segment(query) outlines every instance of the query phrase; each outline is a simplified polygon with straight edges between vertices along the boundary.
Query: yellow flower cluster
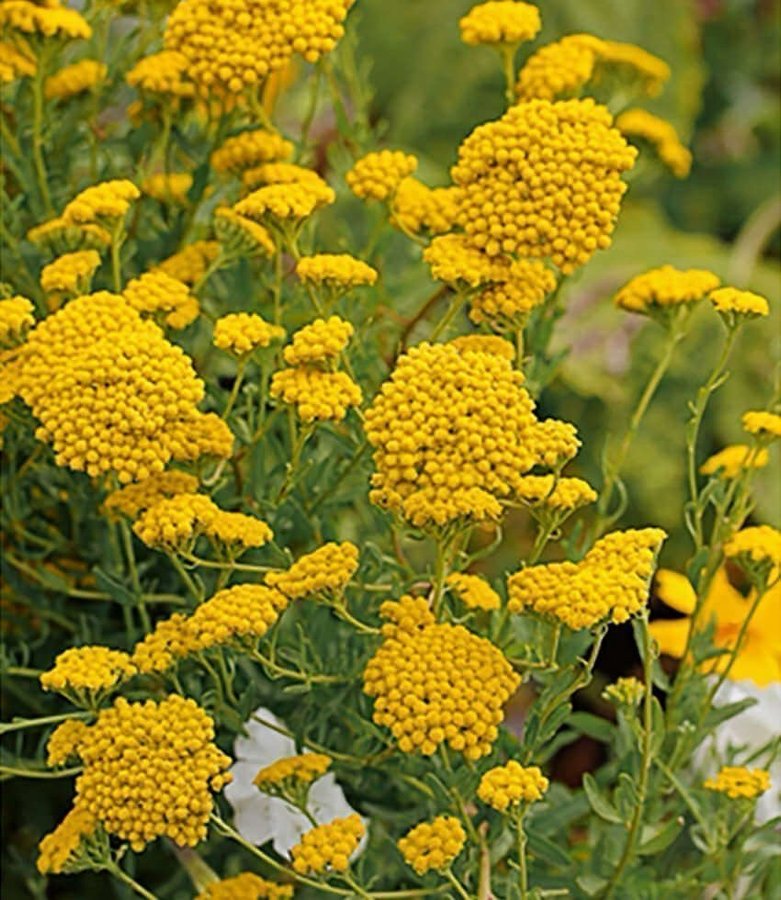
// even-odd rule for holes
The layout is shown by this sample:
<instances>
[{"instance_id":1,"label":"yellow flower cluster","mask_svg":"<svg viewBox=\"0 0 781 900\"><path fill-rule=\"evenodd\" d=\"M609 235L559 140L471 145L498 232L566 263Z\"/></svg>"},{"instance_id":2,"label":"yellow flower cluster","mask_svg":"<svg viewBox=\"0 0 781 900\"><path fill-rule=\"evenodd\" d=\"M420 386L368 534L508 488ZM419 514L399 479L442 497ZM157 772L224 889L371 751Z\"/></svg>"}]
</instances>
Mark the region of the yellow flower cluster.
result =
<instances>
[{"instance_id":1,"label":"yellow flower cluster","mask_svg":"<svg viewBox=\"0 0 781 900\"><path fill-rule=\"evenodd\" d=\"M57 874L68 872L76 861L83 842L94 834L99 824L97 818L86 805L76 803L54 831L43 838L39 845L39 854L36 864L40 874Z\"/></svg>"},{"instance_id":2,"label":"yellow flower cluster","mask_svg":"<svg viewBox=\"0 0 781 900\"><path fill-rule=\"evenodd\" d=\"M755 799L770 788L771 784L768 771L761 769L750 769L743 767L724 766L719 772L715 778L706 779L703 786L709 790L725 794L731 799Z\"/></svg>"},{"instance_id":3,"label":"yellow flower cluster","mask_svg":"<svg viewBox=\"0 0 781 900\"><path fill-rule=\"evenodd\" d=\"M670 68L664 61L635 45L604 40L589 34L573 34L540 48L527 60L518 77L516 92L521 100L537 98L551 100L561 96L574 94L591 80L598 86L614 71L623 79L637 83L642 91L651 96L658 94L670 75Z\"/></svg>"},{"instance_id":4,"label":"yellow flower cluster","mask_svg":"<svg viewBox=\"0 0 781 900\"><path fill-rule=\"evenodd\" d=\"M323 254L301 257L296 266L296 274L301 281L319 284L325 284L332 287L350 288L362 285L372 285L376 283L378 274L376 270L362 261L348 254Z\"/></svg>"},{"instance_id":5,"label":"yellow flower cluster","mask_svg":"<svg viewBox=\"0 0 781 900\"><path fill-rule=\"evenodd\" d=\"M100 183L87 188L81 192L67 204L63 212L63 219L70 224L83 224L105 219L115 219L124 217L130 207L130 203L140 196L139 189L131 182L121 178Z\"/></svg>"},{"instance_id":6,"label":"yellow flower cluster","mask_svg":"<svg viewBox=\"0 0 781 900\"><path fill-rule=\"evenodd\" d=\"M292 885L284 885L264 879L250 872L244 872L236 876L208 884L202 892L197 895L196 900L289 900L293 897L294 889Z\"/></svg>"},{"instance_id":7,"label":"yellow flower cluster","mask_svg":"<svg viewBox=\"0 0 781 900\"><path fill-rule=\"evenodd\" d=\"M141 851L148 842L163 834L180 846L194 846L206 836L206 827L213 803L209 790L220 790L232 777L225 772L232 761L213 744L214 728L212 719L192 700L172 695L160 702L131 703L120 697L111 708L102 710L77 749L85 767L76 782L77 804L101 823L107 832L129 842L134 850Z\"/></svg>"},{"instance_id":8,"label":"yellow flower cluster","mask_svg":"<svg viewBox=\"0 0 781 900\"><path fill-rule=\"evenodd\" d=\"M446 234L435 237L423 252L423 259L430 267L432 278L453 285L458 288L468 287L473 288L485 283L506 281L511 271L511 264L503 258L491 258L471 245L465 236L460 234Z\"/></svg>"},{"instance_id":9,"label":"yellow flower cluster","mask_svg":"<svg viewBox=\"0 0 781 900\"><path fill-rule=\"evenodd\" d=\"M462 626L438 624L422 599L405 596L399 602L387 601L381 605L381 616L396 623L383 626L384 641L366 666L364 674L364 691L375 699L373 717L375 724L389 727L402 752L432 755L439 745L447 743L454 751L463 753L468 759L476 760L490 752L503 716L502 707L518 686L519 678L498 648L487 639L474 635Z\"/></svg>"},{"instance_id":10,"label":"yellow flower cluster","mask_svg":"<svg viewBox=\"0 0 781 900\"><path fill-rule=\"evenodd\" d=\"M177 173L169 173L162 172L151 174L145 178L141 186L141 191L148 196L162 203L171 203L185 205L188 201L188 195L193 183L193 178L191 174L183 172Z\"/></svg>"},{"instance_id":11,"label":"yellow flower cluster","mask_svg":"<svg viewBox=\"0 0 781 900\"><path fill-rule=\"evenodd\" d=\"M214 226L216 235L230 254L245 255L254 255L260 253L270 257L276 253L276 246L272 237L266 228L262 225L228 207L220 207L215 210L214 217Z\"/></svg>"},{"instance_id":12,"label":"yellow flower cluster","mask_svg":"<svg viewBox=\"0 0 781 900\"><path fill-rule=\"evenodd\" d=\"M598 493L585 481L578 478L556 478L552 475L535 476L531 475L522 477L516 491L517 496L524 502L533 506L542 505L558 512L569 512L596 501Z\"/></svg>"},{"instance_id":13,"label":"yellow flower cluster","mask_svg":"<svg viewBox=\"0 0 781 900\"><path fill-rule=\"evenodd\" d=\"M420 876L430 871L443 871L460 854L466 841L466 835L459 820L451 816L438 816L430 822L423 822L413 828L399 840L397 845L405 860Z\"/></svg>"},{"instance_id":14,"label":"yellow flower cluster","mask_svg":"<svg viewBox=\"0 0 781 900\"><path fill-rule=\"evenodd\" d=\"M91 249L71 252L63 255L47 265L41 271L40 282L43 289L46 293L56 295L69 294L76 295L88 293L93 274L101 264L101 258L97 251Z\"/></svg>"},{"instance_id":15,"label":"yellow flower cluster","mask_svg":"<svg viewBox=\"0 0 781 900\"><path fill-rule=\"evenodd\" d=\"M279 759L258 771L253 780L253 784L263 791L273 793L283 782L292 781L307 785L315 781L327 772L331 765L332 761L330 757L324 754L316 753L306 753Z\"/></svg>"},{"instance_id":16,"label":"yellow flower cluster","mask_svg":"<svg viewBox=\"0 0 781 900\"><path fill-rule=\"evenodd\" d=\"M91 89L102 82L106 78L107 68L104 63L91 59L84 59L73 64L66 66L47 78L44 84L44 91L46 99L65 99Z\"/></svg>"},{"instance_id":17,"label":"yellow flower cluster","mask_svg":"<svg viewBox=\"0 0 781 900\"><path fill-rule=\"evenodd\" d=\"M660 528L643 529L612 532L599 540L579 563L558 562L524 568L508 578L508 607L512 613L520 613L528 609L540 614L554 617L573 630L593 627L606 620L621 624L640 611L646 602L658 552L666 535Z\"/></svg>"},{"instance_id":18,"label":"yellow flower cluster","mask_svg":"<svg viewBox=\"0 0 781 900\"><path fill-rule=\"evenodd\" d=\"M708 271L700 269L679 270L670 265L665 265L634 277L616 293L615 302L618 307L631 312L648 313L655 309L662 309L695 303L701 300L719 285L719 277Z\"/></svg>"},{"instance_id":19,"label":"yellow flower cluster","mask_svg":"<svg viewBox=\"0 0 781 900\"><path fill-rule=\"evenodd\" d=\"M289 159L293 152L293 144L277 133L261 129L244 131L226 139L220 147L212 153L210 160L212 168L217 172L226 173L238 173L250 168L271 162Z\"/></svg>"},{"instance_id":20,"label":"yellow flower cluster","mask_svg":"<svg viewBox=\"0 0 781 900\"><path fill-rule=\"evenodd\" d=\"M149 93L169 95L177 98L194 96L195 86L187 78L189 63L184 55L175 51L165 50L140 59L126 75L126 79L129 85Z\"/></svg>"},{"instance_id":21,"label":"yellow flower cluster","mask_svg":"<svg viewBox=\"0 0 781 900\"><path fill-rule=\"evenodd\" d=\"M354 331L353 324L334 315L326 319L319 318L300 329L293 336L292 343L285 347L283 355L286 362L291 366L325 363L338 357L345 348Z\"/></svg>"},{"instance_id":22,"label":"yellow flower cluster","mask_svg":"<svg viewBox=\"0 0 781 900\"><path fill-rule=\"evenodd\" d=\"M536 422L532 400L522 386L522 376L506 357L473 345L454 342L447 344L419 344L399 359L390 379L384 383L364 417L367 439L375 449L371 500L403 515L416 526L443 525L467 515L477 518L499 515L498 499L513 494L523 474L538 463L553 468L575 453L578 445L573 426L558 422Z\"/></svg>"},{"instance_id":23,"label":"yellow flower cluster","mask_svg":"<svg viewBox=\"0 0 781 900\"><path fill-rule=\"evenodd\" d=\"M565 274L586 263L597 249L608 247L626 185L619 176L634 165L637 153L614 127L610 112L590 99L555 102L533 100L511 107L501 119L479 126L461 144L457 163L452 170L453 181L460 187L458 222L473 245L492 257L502 254L516 254L522 257L547 257Z\"/></svg>"},{"instance_id":24,"label":"yellow flower cluster","mask_svg":"<svg viewBox=\"0 0 781 900\"><path fill-rule=\"evenodd\" d=\"M634 108L622 112L616 119L615 125L626 137L646 141L653 146L660 160L677 178L685 178L689 173L692 161L692 155L688 148L683 145L675 129L669 122L641 108Z\"/></svg>"},{"instance_id":25,"label":"yellow flower cluster","mask_svg":"<svg viewBox=\"0 0 781 900\"><path fill-rule=\"evenodd\" d=\"M386 149L370 152L357 161L345 176L348 185L356 196L363 199L383 201L393 197L403 180L413 173L417 167L418 161L414 155Z\"/></svg>"},{"instance_id":26,"label":"yellow flower cluster","mask_svg":"<svg viewBox=\"0 0 781 900\"><path fill-rule=\"evenodd\" d=\"M283 370L274 374L271 385L271 396L280 399L284 402L296 406L299 416L305 421L323 420L342 421L346 415L348 408L360 405L362 398L361 388L344 372L327 372L314 368L303 366Z\"/></svg>"},{"instance_id":27,"label":"yellow flower cluster","mask_svg":"<svg viewBox=\"0 0 781 900\"><path fill-rule=\"evenodd\" d=\"M67 649L56 657L53 668L40 674L40 682L45 691L81 690L94 692L111 688L135 674L136 670L127 653L102 646L85 646Z\"/></svg>"},{"instance_id":28,"label":"yellow flower cluster","mask_svg":"<svg viewBox=\"0 0 781 900\"><path fill-rule=\"evenodd\" d=\"M493 354L512 362L516 356L516 350L512 343L496 335L474 334L469 334L452 339L449 343L461 352L479 352Z\"/></svg>"},{"instance_id":29,"label":"yellow flower cluster","mask_svg":"<svg viewBox=\"0 0 781 900\"><path fill-rule=\"evenodd\" d=\"M755 293L730 287L724 287L711 291L709 298L717 312L724 314L735 314L749 318L760 317L765 317L769 315L769 305L767 299Z\"/></svg>"},{"instance_id":30,"label":"yellow flower cluster","mask_svg":"<svg viewBox=\"0 0 781 900\"><path fill-rule=\"evenodd\" d=\"M343 21L353 0L309 0L304 4L283 0L270 4L265 0L182 0L169 16L165 36L165 48L181 51L188 59L192 79L203 88L216 93L222 91L237 94L261 84L269 73L284 68L294 53L300 55L309 63L314 63L324 54L332 50L344 32Z\"/></svg>"},{"instance_id":31,"label":"yellow flower cluster","mask_svg":"<svg viewBox=\"0 0 781 900\"><path fill-rule=\"evenodd\" d=\"M462 41L469 45L485 44L490 45L514 45L533 40L541 28L541 17L537 7L517 0L489 0L472 8L459 22Z\"/></svg>"},{"instance_id":32,"label":"yellow flower cluster","mask_svg":"<svg viewBox=\"0 0 781 900\"><path fill-rule=\"evenodd\" d=\"M702 475L717 475L725 479L734 479L748 468L763 468L769 462L769 455L766 449L754 449L744 444L736 444L727 446L711 456L702 463L699 470Z\"/></svg>"},{"instance_id":33,"label":"yellow flower cluster","mask_svg":"<svg viewBox=\"0 0 781 900\"><path fill-rule=\"evenodd\" d=\"M461 573L453 573L447 577L445 582L465 606L471 609L493 610L500 608L501 602L499 595L491 587L486 580L476 575Z\"/></svg>"},{"instance_id":34,"label":"yellow flower cluster","mask_svg":"<svg viewBox=\"0 0 781 900\"><path fill-rule=\"evenodd\" d=\"M236 212L249 218L268 222L269 217L272 220L303 220L323 206L333 203L335 199L335 193L322 179L318 178L292 184L272 184L259 188L237 203L233 208Z\"/></svg>"},{"instance_id":35,"label":"yellow flower cluster","mask_svg":"<svg viewBox=\"0 0 781 900\"><path fill-rule=\"evenodd\" d=\"M195 417L168 435L168 440L172 458L184 461L197 459L202 456L209 456L228 459L231 455L234 441L233 435L226 423L214 413L196 413Z\"/></svg>"},{"instance_id":36,"label":"yellow flower cluster","mask_svg":"<svg viewBox=\"0 0 781 900\"><path fill-rule=\"evenodd\" d=\"M781 437L781 415L775 413L759 410L761 411L749 411L744 414L742 418L743 429L748 433L764 437Z\"/></svg>"},{"instance_id":37,"label":"yellow flower cluster","mask_svg":"<svg viewBox=\"0 0 781 900\"><path fill-rule=\"evenodd\" d=\"M28 0L4 0L0 5L0 25L23 33L40 35L46 38L75 39L79 38L88 39L92 34L92 29L82 15L75 10L63 6L57 1L39 5Z\"/></svg>"},{"instance_id":38,"label":"yellow flower cluster","mask_svg":"<svg viewBox=\"0 0 781 900\"><path fill-rule=\"evenodd\" d=\"M742 529L724 544L724 553L726 557L751 565L770 566L781 569L781 531L767 525L761 525Z\"/></svg>"},{"instance_id":39,"label":"yellow flower cluster","mask_svg":"<svg viewBox=\"0 0 781 900\"><path fill-rule=\"evenodd\" d=\"M219 242L213 241L200 240L186 246L180 251L160 262L156 268L170 276L189 285L194 285L203 277L209 264L215 260L220 250Z\"/></svg>"},{"instance_id":40,"label":"yellow flower cluster","mask_svg":"<svg viewBox=\"0 0 781 900\"><path fill-rule=\"evenodd\" d=\"M536 766L524 767L514 760L510 760L506 765L492 768L483 775L477 790L477 796L485 803L500 812L505 812L510 805L527 804L541 800L549 785L548 779L542 775L540 768Z\"/></svg>"},{"instance_id":41,"label":"yellow flower cluster","mask_svg":"<svg viewBox=\"0 0 781 900\"><path fill-rule=\"evenodd\" d=\"M200 310L199 303L186 284L159 270L155 270L143 274L139 277L131 280L125 287L122 295L130 306L141 315L159 316L166 325L175 329L181 329L192 323L198 317Z\"/></svg>"},{"instance_id":42,"label":"yellow flower cluster","mask_svg":"<svg viewBox=\"0 0 781 900\"><path fill-rule=\"evenodd\" d=\"M260 315L241 312L223 316L215 321L213 339L214 346L240 357L261 348L266 348L274 341L284 338L286 332L280 327L266 322Z\"/></svg>"},{"instance_id":43,"label":"yellow flower cluster","mask_svg":"<svg viewBox=\"0 0 781 900\"><path fill-rule=\"evenodd\" d=\"M291 849L292 869L299 874L323 874L327 871L344 872L349 868L349 858L355 851L365 833L365 828L361 819L356 813L347 817L335 819L328 823L314 827L304 834L300 842Z\"/></svg>"},{"instance_id":44,"label":"yellow flower cluster","mask_svg":"<svg viewBox=\"0 0 781 900\"><path fill-rule=\"evenodd\" d=\"M242 176L242 183L245 188L250 189L271 184L303 184L322 181L320 177L314 170L295 164L287 162L269 162L243 171Z\"/></svg>"},{"instance_id":45,"label":"yellow flower cluster","mask_svg":"<svg viewBox=\"0 0 781 900\"><path fill-rule=\"evenodd\" d=\"M298 559L288 570L280 572L271 572L266 575L266 583L279 590L292 600L310 596L331 596L340 594L349 582L358 567L359 550L352 542L345 542L340 543L330 542Z\"/></svg>"},{"instance_id":46,"label":"yellow flower cluster","mask_svg":"<svg viewBox=\"0 0 781 900\"><path fill-rule=\"evenodd\" d=\"M34 75L36 70L36 64L34 59L10 43L0 40L0 84L8 84L20 77L29 77Z\"/></svg>"},{"instance_id":47,"label":"yellow flower cluster","mask_svg":"<svg viewBox=\"0 0 781 900\"><path fill-rule=\"evenodd\" d=\"M78 756L78 749L81 743L87 735L89 727L83 720L68 719L58 725L49 738L47 745L47 765L52 766L59 766L71 759Z\"/></svg>"},{"instance_id":48,"label":"yellow flower cluster","mask_svg":"<svg viewBox=\"0 0 781 900\"><path fill-rule=\"evenodd\" d=\"M623 677L618 679L613 683L607 686L603 692L603 698L617 705L623 705L631 707L637 706L644 695L644 684L636 678L632 677Z\"/></svg>"},{"instance_id":49,"label":"yellow flower cluster","mask_svg":"<svg viewBox=\"0 0 781 900\"><path fill-rule=\"evenodd\" d=\"M17 376L19 393L41 423L36 437L53 443L58 464L96 476L113 469L122 483L139 480L163 469L170 458L193 458L211 449L216 436L211 418L197 411L195 404L203 397L203 387L183 351L167 342L157 325L145 321L119 296L102 292L76 299L38 324L20 351Z\"/></svg>"},{"instance_id":50,"label":"yellow flower cluster","mask_svg":"<svg viewBox=\"0 0 781 900\"><path fill-rule=\"evenodd\" d=\"M423 232L433 235L443 234L453 228L457 215L457 199L458 189L454 187L438 188L430 188L414 177L407 177L400 183L392 200L390 223L408 234L417 234Z\"/></svg>"},{"instance_id":51,"label":"yellow flower cluster","mask_svg":"<svg viewBox=\"0 0 781 900\"><path fill-rule=\"evenodd\" d=\"M6 346L23 340L27 331L35 322L32 302L23 296L18 295L8 299L0 300L0 345Z\"/></svg>"},{"instance_id":52,"label":"yellow flower cluster","mask_svg":"<svg viewBox=\"0 0 781 900\"><path fill-rule=\"evenodd\" d=\"M532 310L543 303L556 286L556 277L542 262L527 260L518 260L513 263L508 272L506 280L492 283L470 297L470 319L477 324L486 322L496 330L516 329L525 319Z\"/></svg>"},{"instance_id":53,"label":"yellow flower cluster","mask_svg":"<svg viewBox=\"0 0 781 900\"><path fill-rule=\"evenodd\" d=\"M27 234L27 239L36 244L43 250L51 255L58 255L78 249L92 248L101 250L108 246L112 240L108 231L96 224L89 224L79 225L66 221L63 216L58 216L30 229Z\"/></svg>"}]
</instances>

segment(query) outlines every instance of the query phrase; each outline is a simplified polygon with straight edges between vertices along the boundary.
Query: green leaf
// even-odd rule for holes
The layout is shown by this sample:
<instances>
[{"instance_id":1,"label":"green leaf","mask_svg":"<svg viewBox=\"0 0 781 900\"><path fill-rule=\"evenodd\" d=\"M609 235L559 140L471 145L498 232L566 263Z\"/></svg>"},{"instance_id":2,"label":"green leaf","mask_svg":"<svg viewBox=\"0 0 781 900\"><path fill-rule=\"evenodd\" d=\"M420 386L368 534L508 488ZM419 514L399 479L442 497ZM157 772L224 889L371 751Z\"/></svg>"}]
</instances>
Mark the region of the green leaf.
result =
<instances>
[{"instance_id":1,"label":"green leaf","mask_svg":"<svg viewBox=\"0 0 781 900\"><path fill-rule=\"evenodd\" d=\"M626 772L621 772L618 777L614 796L616 805L622 818L622 822L628 821L636 807L638 800L634 778Z\"/></svg>"},{"instance_id":2,"label":"green leaf","mask_svg":"<svg viewBox=\"0 0 781 900\"><path fill-rule=\"evenodd\" d=\"M592 873L579 876L576 880L577 885L582 889L587 896L595 896L603 890L608 883L607 879Z\"/></svg>"},{"instance_id":3,"label":"green leaf","mask_svg":"<svg viewBox=\"0 0 781 900\"><path fill-rule=\"evenodd\" d=\"M583 787L592 810L601 818L606 821L615 824L624 824L624 821L612 803L605 797L593 776L587 773L583 779Z\"/></svg>"},{"instance_id":4,"label":"green leaf","mask_svg":"<svg viewBox=\"0 0 781 900\"><path fill-rule=\"evenodd\" d=\"M683 817L679 817L658 823L656 825L643 827L641 834L641 840L637 852L641 855L652 855L660 853L673 843L683 829L684 823Z\"/></svg>"},{"instance_id":5,"label":"green leaf","mask_svg":"<svg viewBox=\"0 0 781 900\"><path fill-rule=\"evenodd\" d=\"M614 727L608 720L590 713L579 711L571 715L566 723L579 732L601 742L610 743L613 737Z\"/></svg>"},{"instance_id":6,"label":"green leaf","mask_svg":"<svg viewBox=\"0 0 781 900\"><path fill-rule=\"evenodd\" d=\"M712 708L709 712L707 716L703 727L705 731L710 731L719 724L738 715L747 709L752 707L758 703L757 699L752 697L747 697L737 701L721 706Z\"/></svg>"},{"instance_id":7,"label":"green leaf","mask_svg":"<svg viewBox=\"0 0 781 900\"><path fill-rule=\"evenodd\" d=\"M567 853L557 844L530 829L527 833L528 848L535 856L553 866L560 867L567 867L571 865L572 861Z\"/></svg>"},{"instance_id":8,"label":"green leaf","mask_svg":"<svg viewBox=\"0 0 781 900\"><path fill-rule=\"evenodd\" d=\"M135 595L125 585L122 581L107 572L97 565L92 570L98 589L110 595L114 600L123 605L134 605L136 601Z\"/></svg>"},{"instance_id":9,"label":"green leaf","mask_svg":"<svg viewBox=\"0 0 781 900\"><path fill-rule=\"evenodd\" d=\"M651 700L652 718L651 752L655 754L659 751L664 741L666 733L665 715L661 705L658 699L654 697Z\"/></svg>"}]
</instances>

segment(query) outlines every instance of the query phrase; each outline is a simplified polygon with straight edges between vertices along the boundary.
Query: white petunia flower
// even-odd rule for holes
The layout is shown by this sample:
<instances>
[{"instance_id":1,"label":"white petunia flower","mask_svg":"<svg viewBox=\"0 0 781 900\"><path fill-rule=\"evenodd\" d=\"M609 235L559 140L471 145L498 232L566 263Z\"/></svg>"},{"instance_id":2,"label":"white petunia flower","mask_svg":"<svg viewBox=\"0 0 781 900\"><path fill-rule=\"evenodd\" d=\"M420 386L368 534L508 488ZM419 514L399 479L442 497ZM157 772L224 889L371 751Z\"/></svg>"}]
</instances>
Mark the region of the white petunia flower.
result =
<instances>
[{"instance_id":1,"label":"white petunia flower","mask_svg":"<svg viewBox=\"0 0 781 900\"><path fill-rule=\"evenodd\" d=\"M291 849L312 826L311 822L297 809L282 799L264 794L252 782L259 770L281 758L296 755L297 751L293 740L270 727L255 720L255 716L279 728L286 729L286 725L267 709L261 707L254 712L244 727L248 734L237 738L234 744L234 763L230 770L234 780L224 789L224 795L234 809L234 826L246 840L259 847L272 839L274 848L279 854L289 857ZM319 825L338 817L345 817L356 812L348 803L333 773L329 772L313 783L310 789L308 808Z\"/></svg>"}]
</instances>

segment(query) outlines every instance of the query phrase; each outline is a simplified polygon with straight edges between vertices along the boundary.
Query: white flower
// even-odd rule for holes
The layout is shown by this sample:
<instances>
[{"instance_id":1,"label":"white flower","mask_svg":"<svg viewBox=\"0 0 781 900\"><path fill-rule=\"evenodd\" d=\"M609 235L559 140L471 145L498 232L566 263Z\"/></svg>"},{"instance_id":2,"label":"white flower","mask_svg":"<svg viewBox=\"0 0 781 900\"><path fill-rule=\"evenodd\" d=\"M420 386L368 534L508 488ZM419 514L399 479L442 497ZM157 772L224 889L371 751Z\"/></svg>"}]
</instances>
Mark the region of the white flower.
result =
<instances>
[{"instance_id":1,"label":"white flower","mask_svg":"<svg viewBox=\"0 0 781 900\"><path fill-rule=\"evenodd\" d=\"M252 782L259 770L280 758L296 755L297 751L292 739L255 719L256 717L286 731L286 726L267 709L261 707L256 710L245 724L246 737L238 737L234 744L235 763L230 770L234 780L224 789L224 794L233 808L235 827L246 840L258 846L272 839L274 848L279 854L289 857L291 849L312 826L311 822L297 809L281 799L263 794ZM355 812L348 803L333 774L329 772L315 782L310 788L308 809L320 825L335 818L347 816Z\"/></svg>"}]
</instances>

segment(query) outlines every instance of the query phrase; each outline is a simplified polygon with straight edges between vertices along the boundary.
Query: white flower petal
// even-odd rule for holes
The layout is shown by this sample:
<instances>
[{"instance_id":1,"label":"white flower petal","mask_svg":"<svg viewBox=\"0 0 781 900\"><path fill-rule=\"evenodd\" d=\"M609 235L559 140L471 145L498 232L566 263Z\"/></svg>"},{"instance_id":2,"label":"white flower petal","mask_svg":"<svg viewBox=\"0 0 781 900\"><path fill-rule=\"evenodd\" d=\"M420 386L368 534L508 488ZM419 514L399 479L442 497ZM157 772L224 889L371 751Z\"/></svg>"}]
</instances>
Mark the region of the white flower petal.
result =
<instances>
[{"instance_id":1,"label":"white flower petal","mask_svg":"<svg viewBox=\"0 0 781 900\"><path fill-rule=\"evenodd\" d=\"M236 758L257 761L258 768L271 763L277 759L296 754L295 743L288 737L254 719L253 715L284 729L286 725L280 720L268 709L261 707L256 709L244 726L249 735L238 737L234 744L234 753Z\"/></svg>"}]
</instances>

